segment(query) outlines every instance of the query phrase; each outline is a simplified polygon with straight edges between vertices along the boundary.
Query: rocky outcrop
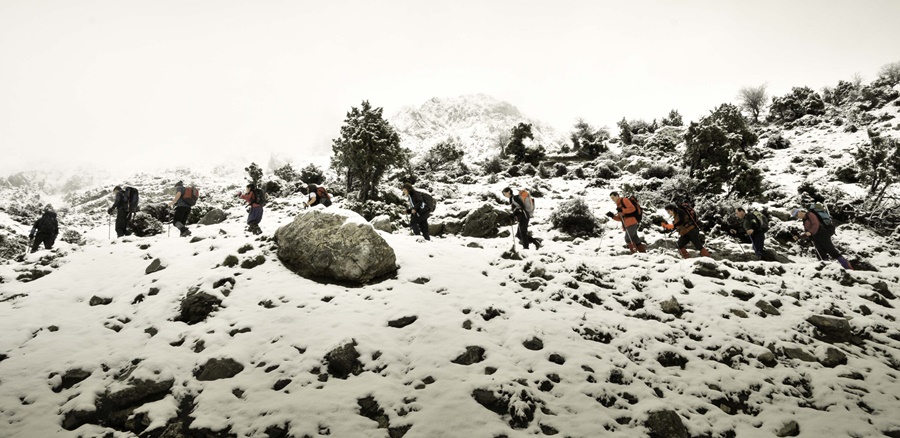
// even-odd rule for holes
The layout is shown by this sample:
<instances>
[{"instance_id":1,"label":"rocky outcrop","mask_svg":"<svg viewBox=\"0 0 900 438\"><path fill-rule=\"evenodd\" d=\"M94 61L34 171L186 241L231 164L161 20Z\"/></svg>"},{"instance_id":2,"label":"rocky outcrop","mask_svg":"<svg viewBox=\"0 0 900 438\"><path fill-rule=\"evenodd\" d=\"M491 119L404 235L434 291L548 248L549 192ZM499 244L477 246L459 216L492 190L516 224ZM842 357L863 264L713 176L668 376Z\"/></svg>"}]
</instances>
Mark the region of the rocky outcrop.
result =
<instances>
[{"instance_id":1,"label":"rocky outcrop","mask_svg":"<svg viewBox=\"0 0 900 438\"><path fill-rule=\"evenodd\" d=\"M278 256L284 265L298 274L306 278L362 285L390 274L397 270L395 252L371 225L354 213L345 211L338 213L313 210L295 217L293 222L278 229L275 235L278 245Z\"/></svg>"},{"instance_id":2,"label":"rocky outcrop","mask_svg":"<svg viewBox=\"0 0 900 438\"><path fill-rule=\"evenodd\" d=\"M499 233L500 226L507 226L512 223L511 214L498 210L487 204L485 204L467 215L462 227L461 232L462 236L483 238L496 237Z\"/></svg>"},{"instance_id":3,"label":"rocky outcrop","mask_svg":"<svg viewBox=\"0 0 900 438\"><path fill-rule=\"evenodd\" d=\"M227 214L222 210L218 208L214 208L206 213L197 224L204 225L209 225L218 224L224 222L227 218Z\"/></svg>"}]
</instances>

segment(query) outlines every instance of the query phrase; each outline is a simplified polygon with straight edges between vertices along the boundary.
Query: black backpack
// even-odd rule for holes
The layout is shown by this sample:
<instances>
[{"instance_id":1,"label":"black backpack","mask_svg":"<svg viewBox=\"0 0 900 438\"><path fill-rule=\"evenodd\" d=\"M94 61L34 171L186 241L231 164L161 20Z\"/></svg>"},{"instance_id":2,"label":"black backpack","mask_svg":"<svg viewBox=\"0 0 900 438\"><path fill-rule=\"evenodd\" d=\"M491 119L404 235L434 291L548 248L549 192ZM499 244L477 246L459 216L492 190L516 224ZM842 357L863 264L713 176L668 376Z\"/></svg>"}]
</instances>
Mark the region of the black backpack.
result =
<instances>
[{"instance_id":1,"label":"black backpack","mask_svg":"<svg viewBox=\"0 0 900 438\"><path fill-rule=\"evenodd\" d=\"M39 221L37 229L41 233L53 235L58 234L58 224L55 213L45 212Z\"/></svg>"},{"instance_id":2,"label":"black backpack","mask_svg":"<svg viewBox=\"0 0 900 438\"><path fill-rule=\"evenodd\" d=\"M326 207L330 206L332 203L329 195L324 187L317 187L316 191L316 195L317 203L325 206Z\"/></svg>"},{"instance_id":3,"label":"black backpack","mask_svg":"<svg viewBox=\"0 0 900 438\"><path fill-rule=\"evenodd\" d=\"M809 205L808 212L816 216L816 217L828 233L832 235L836 233L836 226L830 214L826 211L822 205L817 203Z\"/></svg>"},{"instance_id":4,"label":"black backpack","mask_svg":"<svg viewBox=\"0 0 900 438\"><path fill-rule=\"evenodd\" d=\"M139 194L137 189L132 187L126 187L124 190L124 194L127 205L128 212L139 212Z\"/></svg>"},{"instance_id":5,"label":"black backpack","mask_svg":"<svg viewBox=\"0 0 900 438\"><path fill-rule=\"evenodd\" d=\"M264 190L260 188L253 189L253 196L252 203L258 204L260 206L265 206L267 203L267 194Z\"/></svg>"},{"instance_id":6,"label":"black backpack","mask_svg":"<svg viewBox=\"0 0 900 438\"><path fill-rule=\"evenodd\" d=\"M632 195L627 197L627 198L633 205L635 209L634 213L622 215L628 217L634 217L639 224L642 220L643 211L640 205L638 199L633 195Z\"/></svg>"},{"instance_id":7,"label":"black backpack","mask_svg":"<svg viewBox=\"0 0 900 438\"><path fill-rule=\"evenodd\" d=\"M689 203L685 202L681 204L678 208L682 214L682 218L686 220L691 222L696 228L700 229L700 223L697 218L696 213L693 207Z\"/></svg>"},{"instance_id":8,"label":"black backpack","mask_svg":"<svg viewBox=\"0 0 900 438\"><path fill-rule=\"evenodd\" d=\"M424 192L419 192L423 200L426 205L428 214L433 213L436 207L435 200L431 194Z\"/></svg>"},{"instance_id":9,"label":"black backpack","mask_svg":"<svg viewBox=\"0 0 900 438\"><path fill-rule=\"evenodd\" d=\"M761 212L756 210L750 212L753 221L754 221L758 224L760 232L767 232L769 229L769 221L767 217Z\"/></svg>"}]
</instances>

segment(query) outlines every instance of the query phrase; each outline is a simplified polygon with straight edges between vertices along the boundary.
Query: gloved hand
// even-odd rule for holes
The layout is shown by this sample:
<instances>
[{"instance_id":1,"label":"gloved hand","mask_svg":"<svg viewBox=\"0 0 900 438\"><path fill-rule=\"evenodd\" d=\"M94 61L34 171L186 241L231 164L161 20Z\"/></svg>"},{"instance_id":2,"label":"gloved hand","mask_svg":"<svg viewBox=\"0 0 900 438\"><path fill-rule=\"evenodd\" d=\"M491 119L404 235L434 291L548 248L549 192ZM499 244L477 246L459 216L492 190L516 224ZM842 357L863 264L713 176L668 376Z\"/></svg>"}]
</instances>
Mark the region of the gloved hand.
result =
<instances>
[{"instance_id":1,"label":"gloved hand","mask_svg":"<svg viewBox=\"0 0 900 438\"><path fill-rule=\"evenodd\" d=\"M411 209L407 208L406 210L405 208L405 214L411 214Z\"/></svg>"},{"instance_id":2,"label":"gloved hand","mask_svg":"<svg viewBox=\"0 0 900 438\"><path fill-rule=\"evenodd\" d=\"M107 211L108 215L111 215L113 212L114 210L111 206Z\"/></svg>"},{"instance_id":3,"label":"gloved hand","mask_svg":"<svg viewBox=\"0 0 900 438\"><path fill-rule=\"evenodd\" d=\"M608 212L607 211L606 216L610 218L614 218L615 214L611 213L613 212Z\"/></svg>"},{"instance_id":4,"label":"gloved hand","mask_svg":"<svg viewBox=\"0 0 900 438\"><path fill-rule=\"evenodd\" d=\"M29 237L29 241L33 240L35 236L34 232L30 233L28 237Z\"/></svg>"}]
</instances>

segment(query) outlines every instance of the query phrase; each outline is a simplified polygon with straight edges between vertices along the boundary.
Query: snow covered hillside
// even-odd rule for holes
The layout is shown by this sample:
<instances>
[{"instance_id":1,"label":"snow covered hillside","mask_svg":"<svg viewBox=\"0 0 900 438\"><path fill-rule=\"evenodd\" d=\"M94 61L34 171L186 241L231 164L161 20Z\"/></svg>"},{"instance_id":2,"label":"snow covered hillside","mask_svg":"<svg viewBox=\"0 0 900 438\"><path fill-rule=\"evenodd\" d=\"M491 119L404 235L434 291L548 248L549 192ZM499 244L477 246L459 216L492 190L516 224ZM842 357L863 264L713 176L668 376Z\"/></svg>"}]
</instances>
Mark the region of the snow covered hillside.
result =
<instances>
[{"instance_id":1,"label":"snow covered hillside","mask_svg":"<svg viewBox=\"0 0 900 438\"><path fill-rule=\"evenodd\" d=\"M526 117L515 106L482 94L448 98L434 98L417 107L411 106L403 108L388 120L400 135L402 145L419 154L440 142L451 141L463 147L466 152L465 161L474 163L499 154L501 145L507 143L511 128L521 122L533 124L534 143L542 145L550 152L557 152L560 147L568 142L567 136L544 123Z\"/></svg>"}]
</instances>

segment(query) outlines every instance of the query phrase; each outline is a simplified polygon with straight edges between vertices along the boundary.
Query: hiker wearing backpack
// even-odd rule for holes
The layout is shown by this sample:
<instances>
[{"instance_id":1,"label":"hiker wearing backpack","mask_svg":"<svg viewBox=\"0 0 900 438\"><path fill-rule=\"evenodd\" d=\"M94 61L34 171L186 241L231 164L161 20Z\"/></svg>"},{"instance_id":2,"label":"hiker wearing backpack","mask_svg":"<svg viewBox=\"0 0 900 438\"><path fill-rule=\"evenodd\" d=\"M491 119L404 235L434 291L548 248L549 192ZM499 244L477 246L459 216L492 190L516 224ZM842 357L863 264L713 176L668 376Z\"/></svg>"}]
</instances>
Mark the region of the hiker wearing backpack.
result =
<instances>
[{"instance_id":1,"label":"hiker wearing backpack","mask_svg":"<svg viewBox=\"0 0 900 438\"><path fill-rule=\"evenodd\" d=\"M426 241L430 241L428 219L431 212L429 204L426 200L425 194L416 190L410 183L403 183L402 188L403 194L406 196L410 207L406 209L406 213L410 216L409 220L411 229L414 235L421 234ZM433 206L433 199L431 203Z\"/></svg>"},{"instance_id":2,"label":"hiker wearing backpack","mask_svg":"<svg viewBox=\"0 0 900 438\"><path fill-rule=\"evenodd\" d=\"M263 208L267 202L267 197L266 193L252 184L248 184L246 187L247 190L244 194L239 192L237 196L246 201L249 205L249 212L247 220L248 227L248 231L254 234L261 234L262 230L259 226L263 216Z\"/></svg>"},{"instance_id":3,"label":"hiker wearing backpack","mask_svg":"<svg viewBox=\"0 0 900 438\"><path fill-rule=\"evenodd\" d=\"M126 230L129 214L129 207L125 192L120 186L116 186L113 190L114 198L114 203L107 211L110 215L116 210L115 230L118 238L126 235Z\"/></svg>"},{"instance_id":4,"label":"hiker wearing backpack","mask_svg":"<svg viewBox=\"0 0 900 438\"><path fill-rule=\"evenodd\" d=\"M829 215L827 221L813 208L809 209L795 208L791 214L791 218L799 218L802 222L805 232L794 237L795 242L806 238L812 241L819 259L824 261L828 257L836 259L843 269L853 269L849 261L844 258L836 248L831 240L834 233L833 223Z\"/></svg>"},{"instance_id":5,"label":"hiker wearing backpack","mask_svg":"<svg viewBox=\"0 0 900 438\"><path fill-rule=\"evenodd\" d=\"M322 205L326 207L331 206L331 196L324 187L320 187L315 184L309 184L307 188L309 198L306 204L305 208L312 207L318 205Z\"/></svg>"},{"instance_id":6,"label":"hiker wearing backpack","mask_svg":"<svg viewBox=\"0 0 900 438\"><path fill-rule=\"evenodd\" d=\"M528 228L530 220L533 216L534 208L534 201L530 194L524 190L520 190L518 194L514 196L513 191L509 186L502 190L502 194L509 199L514 220L518 225L516 235L524 249L529 249L529 245L533 243L538 251L541 247L540 239L535 238L529 233Z\"/></svg>"},{"instance_id":7,"label":"hiker wearing backpack","mask_svg":"<svg viewBox=\"0 0 900 438\"><path fill-rule=\"evenodd\" d=\"M31 243L31 253L37 252L38 248L42 243L47 250L52 249L58 234L58 228L57 215L52 206L48 205L40 218L34 224L29 236Z\"/></svg>"},{"instance_id":8,"label":"hiker wearing backpack","mask_svg":"<svg viewBox=\"0 0 900 438\"><path fill-rule=\"evenodd\" d=\"M691 258L686 248L688 243L693 243L694 247L699 250L701 256L707 257L711 257L710 252L704 246L704 237L700 232L699 224L693 209L687 206L679 207L674 204L670 204L665 207L666 212L673 218L672 224L665 222L660 223L660 226L667 230L677 230L680 236L677 241L677 245L679 252L684 259Z\"/></svg>"},{"instance_id":9,"label":"hiker wearing backpack","mask_svg":"<svg viewBox=\"0 0 900 438\"><path fill-rule=\"evenodd\" d=\"M615 203L616 207L617 213L608 212L606 216L621 223L625 232L625 240L629 250L633 253L637 252L646 253L646 245L642 238L638 234L639 223L642 216L642 211L635 197L621 197L618 192L610 192L610 199Z\"/></svg>"},{"instance_id":10,"label":"hiker wearing backpack","mask_svg":"<svg viewBox=\"0 0 900 438\"><path fill-rule=\"evenodd\" d=\"M750 240L754 251L759 260L765 260L765 255L764 246L765 234L768 230L768 220L763 213L757 210L753 210L748 213L742 206L735 209L735 214L742 222L742 226ZM736 235L736 231L732 229L731 233Z\"/></svg>"},{"instance_id":11,"label":"hiker wearing backpack","mask_svg":"<svg viewBox=\"0 0 900 438\"><path fill-rule=\"evenodd\" d=\"M186 225L192 208L198 198L198 191L193 187L184 187L183 182L179 180L175 185L176 194L174 200L167 204L171 207L176 207L172 224L181 231L180 236L185 237L192 235Z\"/></svg>"}]
</instances>

